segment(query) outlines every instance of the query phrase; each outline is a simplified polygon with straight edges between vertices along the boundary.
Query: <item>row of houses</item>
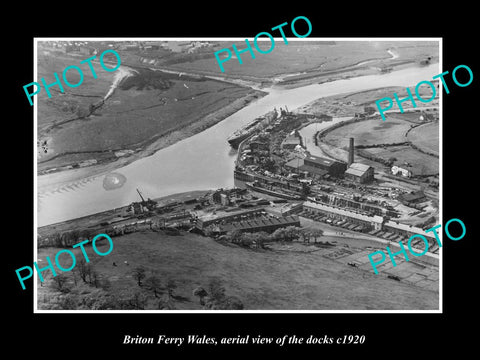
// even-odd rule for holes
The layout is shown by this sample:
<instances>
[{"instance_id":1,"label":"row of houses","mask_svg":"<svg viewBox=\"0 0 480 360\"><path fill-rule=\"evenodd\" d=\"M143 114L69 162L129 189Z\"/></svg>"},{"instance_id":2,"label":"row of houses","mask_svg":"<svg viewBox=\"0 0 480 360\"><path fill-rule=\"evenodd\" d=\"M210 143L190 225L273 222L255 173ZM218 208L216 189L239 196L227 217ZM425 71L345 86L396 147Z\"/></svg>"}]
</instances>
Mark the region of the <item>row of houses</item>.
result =
<instances>
[{"instance_id":1,"label":"row of houses","mask_svg":"<svg viewBox=\"0 0 480 360\"><path fill-rule=\"evenodd\" d=\"M434 232L427 233L421 228L391 220L387 220L383 216L375 215L370 215L363 213L350 211L345 209L311 201L305 201L303 204L303 210L312 213L323 216L332 220L343 220L348 223L357 225L355 230L369 233L376 236L380 236L386 239L396 241L410 238L412 235L419 234L425 236L431 245L437 244ZM420 238L413 243L415 244L421 242Z\"/></svg>"}]
</instances>

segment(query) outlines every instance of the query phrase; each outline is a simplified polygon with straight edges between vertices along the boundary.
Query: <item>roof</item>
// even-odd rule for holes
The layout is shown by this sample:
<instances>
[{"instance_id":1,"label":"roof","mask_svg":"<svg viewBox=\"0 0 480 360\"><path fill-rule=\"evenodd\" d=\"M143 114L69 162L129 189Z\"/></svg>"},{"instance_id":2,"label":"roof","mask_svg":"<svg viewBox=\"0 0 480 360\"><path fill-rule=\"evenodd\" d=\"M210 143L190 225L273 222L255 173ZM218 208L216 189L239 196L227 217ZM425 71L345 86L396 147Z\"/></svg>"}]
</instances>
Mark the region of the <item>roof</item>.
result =
<instances>
[{"instance_id":1,"label":"roof","mask_svg":"<svg viewBox=\"0 0 480 360\"><path fill-rule=\"evenodd\" d=\"M318 168L304 164L300 166L297 168L301 171L306 171L310 173L313 173L322 176L328 174L328 171L323 169Z\"/></svg>"},{"instance_id":2,"label":"roof","mask_svg":"<svg viewBox=\"0 0 480 360\"><path fill-rule=\"evenodd\" d=\"M337 161L321 157L311 156L307 156L305 159L305 161L309 161L325 166L330 166L337 162Z\"/></svg>"},{"instance_id":3,"label":"roof","mask_svg":"<svg viewBox=\"0 0 480 360\"><path fill-rule=\"evenodd\" d=\"M296 145L300 144L300 139L295 137L296 138L286 138L282 143L282 145Z\"/></svg>"},{"instance_id":4,"label":"roof","mask_svg":"<svg viewBox=\"0 0 480 360\"><path fill-rule=\"evenodd\" d=\"M217 210L216 209L215 213L208 211L201 210L197 210L199 220L204 222L209 221L220 221L224 218L245 215L255 212L263 211L265 209L262 207L255 207L257 208L242 209L233 211Z\"/></svg>"},{"instance_id":5,"label":"roof","mask_svg":"<svg viewBox=\"0 0 480 360\"><path fill-rule=\"evenodd\" d=\"M365 164L359 163L352 163L349 167L349 169L352 169L362 171L367 171L371 166Z\"/></svg>"},{"instance_id":6,"label":"roof","mask_svg":"<svg viewBox=\"0 0 480 360\"><path fill-rule=\"evenodd\" d=\"M286 167L295 168L305 165L304 164L304 160L300 158L294 158L283 165Z\"/></svg>"},{"instance_id":7,"label":"roof","mask_svg":"<svg viewBox=\"0 0 480 360\"><path fill-rule=\"evenodd\" d=\"M399 196L400 200L406 201L409 202L422 199L426 196L425 195L423 192L424 191L419 190L408 194L403 194Z\"/></svg>"},{"instance_id":8,"label":"roof","mask_svg":"<svg viewBox=\"0 0 480 360\"><path fill-rule=\"evenodd\" d=\"M381 224L384 218L378 215L370 216L349 211L343 209L330 206L310 201L305 201L303 205L320 210L336 214L369 222L372 222Z\"/></svg>"},{"instance_id":9,"label":"roof","mask_svg":"<svg viewBox=\"0 0 480 360\"><path fill-rule=\"evenodd\" d=\"M406 224L400 223L390 220L389 219L384 225L395 229L402 230L413 233L422 235L428 238L435 238L435 234L431 231L427 233L422 229L421 228Z\"/></svg>"},{"instance_id":10,"label":"roof","mask_svg":"<svg viewBox=\"0 0 480 360\"><path fill-rule=\"evenodd\" d=\"M228 224L223 225L219 225L220 231L243 230L253 229L260 228L267 226L283 225L290 224L298 223L299 219L295 216L287 216L278 218L270 217L266 217L247 220Z\"/></svg>"}]
</instances>

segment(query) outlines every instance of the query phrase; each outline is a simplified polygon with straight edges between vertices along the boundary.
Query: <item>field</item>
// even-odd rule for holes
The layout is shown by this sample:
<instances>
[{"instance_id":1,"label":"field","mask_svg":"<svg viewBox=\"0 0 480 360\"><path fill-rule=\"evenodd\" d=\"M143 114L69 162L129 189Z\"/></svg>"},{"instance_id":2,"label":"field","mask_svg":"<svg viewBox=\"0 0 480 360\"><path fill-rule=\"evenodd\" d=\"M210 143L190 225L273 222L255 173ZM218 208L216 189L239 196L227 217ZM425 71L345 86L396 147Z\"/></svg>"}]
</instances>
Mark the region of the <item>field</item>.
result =
<instances>
[{"instance_id":1,"label":"field","mask_svg":"<svg viewBox=\"0 0 480 360\"><path fill-rule=\"evenodd\" d=\"M386 97L392 97L395 92L400 99L405 98L407 94L405 87L386 87L351 93L320 98L303 106L298 109L299 111L314 114L327 114L334 117L354 116L357 113L363 113L366 106L371 106L378 112L375 102L380 99ZM406 113L386 113L386 119L395 118L408 121L418 123L419 114L416 112ZM427 99L431 97L432 93L430 88L422 86L418 89L421 97ZM424 104L429 107L434 107L438 106L438 97L426 104ZM416 92L414 86L409 88L412 93ZM417 109L421 109L422 104L418 101ZM410 104L404 104L405 107ZM437 82L432 83L437 84Z\"/></svg>"},{"instance_id":2,"label":"field","mask_svg":"<svg viewBox=\"0 0 480 360\"><path fill-rule=\"evenodd\" d=\"M274 49L269 54L260 54L255 49L255 60L248 52L241 54L242 64L236 59L232 47L234 43L239 50L246 48L245 42L239 40L233 41L217 41L210 57L206 56L203 58L175 64L168 64L169 68L188 71L203 72L220 76L227 76L266 80L267 81L274 77L286 74L298 74L304 72L314 72L320 70L324 72L333 71L359 64L365 61L373 60L368 66L382 66L386 59L392 58L387 50L392 49L399 55L402 62L409 61L415 62L422 60L428 56L432 56L433 60L438 60L438 42L395 42L392 47L392 42L370 41L337 41L334 45L330 42L298 41L288 39L290 43L286 44L280 39L276 40ZM233 54L231 59L223 64L226 72L222 73L213 53L223 48L229 48ZM270 41L263 44L259 41L259 47L265 50L269 47ZM225 51L219 55L222 59L227 56ZM394 64L396 60L388 61L389 65Z\"/></svg>"},{"instance_id":3,"label":"field","mask_svg":"<svg viewBox=\"0 0 480 360\"><path fill-rule=\"evenodd\" d=\"M110 75L96 79L88 79L86 74L84 83L77 88L72 89L65 86L69 94L54 93L51 99L47 99L45 94L39 97L38 125L40 142L47 141L47 152L39 147L39 170L77 163L87 159L106 160L115 160L114 151L125 150L137 150L174 131L182 131L187 127L198 123L200 128L212 124L212 118L208 124L200 124L207 116L214 117L217 122L222 118L262 94L247 88L219 81L167 74L146 69L137 69L132 76L124 78L118 87L99 109L90 112L92 105L98 103L107 93L113 81L113 76L100 69L96 73ZM78 60L47 57L41 59L39 64L40 74L46 73L61 72L68 62L78 64ZM78 79L68 78L71 83L76 83ZM68 75L75 75L75 71L69 71ZM245 102L234 102L245 98Z\"/></svg>"},{"instance_id":4,"label":"field","mask_svg":"<svg viewBox=\"0 0 480 360\"><path fill-rule=\"evenodd\" d=\"M438 309L438 292L404 284L370 272L353 268L323 256L321 251L308 252L290 251L254 250L218 243L211 239L188 233L178 236L170 236L159 233L146 232L126 235L113 238L115 249L108 255L102 258L94 254L91 248L87 248L87 253L91 259L96 272L103 278L109 280L109 292L120 298L131 297L134 292L141 290L132 277L131 269L142 265L164 282L175 281L174 304L175 309L202 309L197 297L192 295L192 290L199 286L206 288L211 279L217 279L224 287L227 295L238 297L246 309L278 309L282 310L305 309ZM52 302L60 294L52 289L52 280L48 279L48 284L38 288L39 309L45 306L44 302ZM54 255L58 249L42 248L39 252L39 259ZM88 289L82 289L83 295L101 290L92 287ZM62 266L68 266L68 261L62 258ZM99 246L100 251L106 251L108 246ZM152 301L151 308L157 309ZM332 240L325 236L322 240ZM77 258L82 255L78 251Z\"/></svg>"},{"instance_id":5,"label":"field","mask_svg":"<svg viewBox=\"0 0 480 360\"><path fill-rule=\"evenodd\" d=\"M350 136L355 139L355 146L367 147L356 149L357 155L374 160L381 159L385 161L394 159L393 164L411 170L414 175L434 175L439 173L439 159L431 154L438 155L439 141L439 125L438 121L429 122L422 125L420 119L421 113L415 111L402 113L390 113L386 121L381 121L380 117L347 124L328 132L323 139L322 147L328 148L334 147L328 151L333 154L341 154L339 158L346 158L344 152L348 149ZM436 118L439 112L426 112ZM406 142L411 142L412 146L408 144L399 145ZM391 144L400 144L394 146Z\"/></svg>"},{"instance_id":6,"label":"field","mask_svg":"<svg viewBox=\"0 0 480 360\"><path fill-rule=\"evenodd\" d=\"M433 123L428 123L417 127L413 129L409 132L407 137L409 141L413 143L422 150L439 155L439 125L438 121Z\"/></svg>"},{"instance_id":7,"label":"field","mask_svg":"<svg viewBox=\"0 0 480 360\"><path fill-rule=\"evenodd\" d=\"M411 125L409 122L398 120L389 119L388 121L382 121L378 118L352 123L335 129L328 133L325 137L326 142L337 147L348 147L349 138L352 137L355 139L355 145L368 145L392 143L397 143L407 141L405 134Z\"/></svg>"},{"instance_id":8,"label":"field","mask_svg":"<svg viewBox=\"0 0 480 360\"><path fill-rule=\"evenodd\" d=\"M427 155L408 146L393 146L385 148L373 148L362 150L360 151L369 153L377 157L387 160L392 157L396 158L395 165L409 169L415 175L434 175L439 173L439 159L435 157ZM408 166L404 165L407 163L411 165Z\"/></svg>"}]
</instances>

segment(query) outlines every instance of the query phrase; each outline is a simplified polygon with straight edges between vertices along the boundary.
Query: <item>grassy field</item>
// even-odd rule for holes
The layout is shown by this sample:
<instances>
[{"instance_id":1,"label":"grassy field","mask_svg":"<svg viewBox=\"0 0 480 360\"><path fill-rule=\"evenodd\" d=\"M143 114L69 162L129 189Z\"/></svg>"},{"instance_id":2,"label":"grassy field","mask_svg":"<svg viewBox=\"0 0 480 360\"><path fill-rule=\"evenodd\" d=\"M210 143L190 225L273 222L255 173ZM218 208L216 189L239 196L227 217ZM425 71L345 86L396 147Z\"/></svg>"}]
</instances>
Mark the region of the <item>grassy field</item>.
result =
<instances>
[{"instance_id":1,"label":"grassy field","mask_svg":"<svg viewBox=\"0 0 480 360\"><path fill-rule=\"evenodd\" d=\"M385 97L393 97L394 92L401 99L407 96L406 87L385 87L375 89L321 98L305 105L299 108L299 111L309 113L321 113L336 117L353 116L357 113L363 113L366 106L371 106L377 111L376 101ZM393 118L418 123L419 114L415 112L411 113L406 112L404 113L386 113L387 119ZM419 87L419 93L421 97L427 99L431 97L431 88ZM431 102L425 105L432 106L438 106L438 97ZM416 87L410 87L411 92L414 93ZM416 105L420 108L420 102Z\"/></svg>"},{"instance_id":2,"label":"grassy field","mask_svg":"<svg viewBox=\"0 0 480 360\"><path fill-rule=\"evenodd\" d=\"M373 148L361 150L387 160L392 157L396 158L395 164L401 167L411 170L414 175L433 175L439 173L439 159L416 150L408 146L392 146L385 148ZM411 166L406 167L405 163L409 163Z\"/></svg>"},{"instance_id":3,"label":"grassy field","mask_svg":"<svg viewBox=\"0 0 480 360\"><path fill-rule=\"evenodd\" d=\"M80 61L85 60L89 56L59 55L55 55L39 51L37 67L38 71L37 82L41 84L41 78L44 78L47 85L55 82L54 72L60 79L65 93L61 93L60 88L56 85L50 88L51 97L49 98L46 91L43 86L39 94L34 97L38 104L38 125L39 135L43 135L46 130L53 125L58 122L77 118L80 115L87 112L89 105L102 99L108 91L113 81L115 74L114 72L107 72L102 69L98 62L93 64L97 76L96 80L93 76L86 63L81 66ZM81 68L84 75L83 81L78 87L72 88L65 85L62 76L63 70L72 64ZM76 70L72 69L66 73L66 77L69 83L76 84L80 81L80 76ZM32 88L28 91L33 92Z\"/></svg>"},{"instance_id":4,"label":"grassy field","mask_svg":"<svg viewBox=\"0 0 480 360\"><path fill-rule=\"evenodd\" d=\"M235 41L217 41L217 46L212 49L211 57L175 64L169 64L168 66L179 70L198 71L222 75L269 79L274 76L288 73L292 74L315 70L330 71L354 65L370 60L377 60L369 65L381 66L385 60L392 57L386 50L391 49L397 52L402 60L419 61L429 55L438 60L438 44L434 42L393 42L371 41L337 41L335 45L325 44L313 41L294 41L293 36L287 45L281 40L276 40L274 49L269 54L261 54L254 50L256 58L252 59L249 52L241 54L243 64L239 63L235 58L232 47L233 43L240 50L246 47L245 43L239 40ZM233 54L232 58L223 64L226 72L222 73L213 53L221 48L229 48ZM259 43L260 48L268 48L269 41L265 44ZM225 57L227 53L221 53L221 58Z\"/></svg>"},{"instance_id":5,"label":"grassy field","mask_svg":"<svg viewBox=\"0 0 480 360\"><path fill-rule=\"evenodd\" d=\"M328 133L325 137L326 142L337 147L348 147L349 138L352 137L355 139L355 145L368 145L390 143L395 143L407 141L405 134L411 125L409 122L398 120L389 119L388 121L382 121L377 118L349 124L338 128Z\"/></svg>"},{"instance_id":6,"label":"grassy field","mask_svg":"<svg viewBox=\"0 0 480 360\"><path fill-rule=\"evenodd\" d=\"M420 148L428 152L433 153L439 155L439 122L432 122L417 127L413 129L409 132L407 137L409 141L410 141Z\"/></svg>"},{"instance_id":7,"label":"grassy field","mask_svg":"<svg viewBox=\"0 0 480 360\"><path fill-rule=\"evenodd\" d=\"M113 81L113 75L100 69L96 71L100 78L94 79L85 71L85 78L83 84L73 89L65 86L66 94L54 93L51 99L47 99L44 92L40 92L38 119L39 141L47 140L48 152L39 151L39 170L66 165L88 159L106 160L115 159L113 151L125 149L136 150L167 134L183 129L216 112L231 106L234 101L255 93L252 89L214 80L205 80L162 73L146 69L138 69L134 75L126 78L108 99L102 107L88 116L90 105L99 101L106 95ZM64 67L77 63L81 59L45 56L39 60L39 76L62 72ZM79 79L74 79L75 71L68 71L73 76L67 80L75 84Z\"/></svg>"},{"instance_id":8,"label":"grassy field","mask_svg":"<svg viewBox=\"0 0 480 360\"><path fill-rule=\"evenodd\" d=\"M174 307L178 309L202 309L196 297L192 295L192 290L199 286L206 287L213 278L219 280L226 290L226 294L240 299L246 309L278 309L282 310L305 309L309 310L336 309L438 309L438 292L411 286L376 275L370 272L352 268L346 265L323 256L321 251L310 252L286 251L254 250L218 243L209 238L187 233L181 236L170 236L159 233L146 232L132 234L113 238L115 249L108 255L102 258L94 254L91 248L87 248L87 253L92 260L95 271L110 282L109 292L120 298L130 296L136 291L140 289L132 277L132 269L138 266L144 266L163 281L172 280L176 283ZM59 294L52 290L50 278L47 284L38 288L39 309L45 299L55 299ZM39 250L39 259L54 255L58 249L46 248ZM82 289L83 295L100 290L92 287L88 290ZM107 251L107 245L99 246L99 251ZM68 266L68 260L62 258L62 266ZM155 303L151 302L150 306L155 309ZM321 240L330 240L327 236Z\"/></svg>"}]
</instances>

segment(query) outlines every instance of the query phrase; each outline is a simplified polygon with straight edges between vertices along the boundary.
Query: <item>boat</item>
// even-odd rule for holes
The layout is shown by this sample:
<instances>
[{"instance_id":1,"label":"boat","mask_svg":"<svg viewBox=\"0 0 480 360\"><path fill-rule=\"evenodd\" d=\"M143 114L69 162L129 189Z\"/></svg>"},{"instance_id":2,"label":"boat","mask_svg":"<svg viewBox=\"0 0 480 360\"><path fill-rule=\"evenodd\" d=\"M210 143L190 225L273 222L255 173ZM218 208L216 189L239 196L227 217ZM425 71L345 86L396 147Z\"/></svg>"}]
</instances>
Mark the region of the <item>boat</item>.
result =
<instances>
[{"instance_id":1,"label":"boat","mask_svg":"<svg viewBox=\"0 0 480 360\"><path fill-rule=\"evenodd\" d=\"M258 117L233 133L227 138L228 143L234 148L238 148L241 142L251 136L255 131L260 130L267 126L270 122L276 119L278 114L275 108L274 110L270 112L263 116Z\"/></svg>"}]
</instances>

